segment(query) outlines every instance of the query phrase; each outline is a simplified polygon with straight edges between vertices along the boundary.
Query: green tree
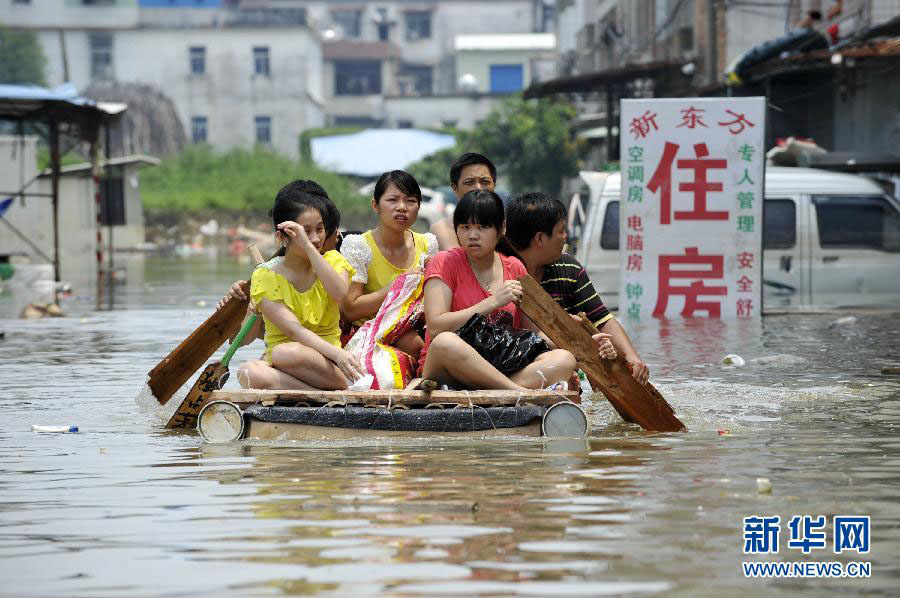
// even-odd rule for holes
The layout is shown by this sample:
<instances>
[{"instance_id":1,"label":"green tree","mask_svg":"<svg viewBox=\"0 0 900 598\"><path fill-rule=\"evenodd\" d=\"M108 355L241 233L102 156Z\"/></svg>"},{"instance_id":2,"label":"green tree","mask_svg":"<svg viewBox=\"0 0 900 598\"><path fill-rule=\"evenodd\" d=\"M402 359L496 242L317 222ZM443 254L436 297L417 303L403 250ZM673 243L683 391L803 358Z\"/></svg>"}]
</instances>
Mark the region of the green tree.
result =
<instances>
[{"instance_id":1,"label":"green tree","mask_svg":"<svg viewBox=\"0 0 900 598\"><path fill-rule=\"evenodd\" d=\"M574 107L569 103L553 99L524 100L520 95L506 100L495 110L473 131L466 136L463 145L467 151L477 151L491 158L507 178L514 192L539 191L557 195L561 188L563 178L576 175L581 148L570 129L570 122L576 115Z\"/></svg>"},{"instance_id":2,"label":"green tree","mask_svg":"<svg viewBox=\"0 0 900 598\"><path fill-rule=\"evenodd\" d=\"M0 24L0 83L15 84L27 84L46 85L44 72L46 64L46 60L35 33L27 31L14 31Z\"/></svg>"},{"instance_id":3,"label":"green tree","mask_svg":"<svg viewBox=\"0 0 900 598\"><path fill-rule=\"evenodd\" d=\"M451 184L448 175L450 168L457 158L463 151L457 145L456 147L440 150L407 167L407 171L414 176L419 184L424 186L433 188Z\"/></svg>"}]
</instances>

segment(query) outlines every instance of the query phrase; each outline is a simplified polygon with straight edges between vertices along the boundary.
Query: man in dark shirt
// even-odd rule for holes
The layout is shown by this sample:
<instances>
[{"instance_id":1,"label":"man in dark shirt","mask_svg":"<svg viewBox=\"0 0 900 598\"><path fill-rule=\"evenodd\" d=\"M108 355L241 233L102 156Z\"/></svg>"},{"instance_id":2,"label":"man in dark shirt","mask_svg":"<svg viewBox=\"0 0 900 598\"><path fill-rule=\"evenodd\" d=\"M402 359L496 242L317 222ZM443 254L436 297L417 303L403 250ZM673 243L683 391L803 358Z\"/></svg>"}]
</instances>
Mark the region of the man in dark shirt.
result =
<instances>
[{"instance_id":1,"label":"man in dark shirt","mask_svg":"<svg viewBox=\"0 0 900 598\"><path fill-rule=\"evenodd\" d=\"M566 242L565 207L559 200L542 193L527 193L509 202L506 211L506 236L523 260L528 271L541 285L568 313L575 315L584 312L593 324L602 332L610 334L615 348L631 365L633 376L643 385L649 378L649 369L639 356L626 332L605 306L597 294L583 266L571 255L562 252Z\"/></svg>"}]
</instances>

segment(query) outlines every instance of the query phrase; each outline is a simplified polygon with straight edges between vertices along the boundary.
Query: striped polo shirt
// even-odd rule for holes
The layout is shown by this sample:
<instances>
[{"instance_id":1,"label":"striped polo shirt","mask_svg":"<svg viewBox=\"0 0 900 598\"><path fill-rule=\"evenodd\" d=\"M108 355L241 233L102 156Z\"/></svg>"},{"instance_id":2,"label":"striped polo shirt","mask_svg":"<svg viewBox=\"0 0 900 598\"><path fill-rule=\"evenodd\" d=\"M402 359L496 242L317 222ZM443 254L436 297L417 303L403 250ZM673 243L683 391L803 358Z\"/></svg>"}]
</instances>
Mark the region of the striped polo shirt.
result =
<instances>
[{"instance_id":1,"label":"striped polo shirt","mask_svg":"<svg viewBox=\"0 0 900 598\"><path fill-rule=\"evenodd\" d=\"M540 283L543 289L567 312L574 315L583 312L594 325L598 326L613 318L613 314L608 310L597 294L583 266L571 255L563 253L559 260L546 266Z\"/></svg>"}]
</instances>

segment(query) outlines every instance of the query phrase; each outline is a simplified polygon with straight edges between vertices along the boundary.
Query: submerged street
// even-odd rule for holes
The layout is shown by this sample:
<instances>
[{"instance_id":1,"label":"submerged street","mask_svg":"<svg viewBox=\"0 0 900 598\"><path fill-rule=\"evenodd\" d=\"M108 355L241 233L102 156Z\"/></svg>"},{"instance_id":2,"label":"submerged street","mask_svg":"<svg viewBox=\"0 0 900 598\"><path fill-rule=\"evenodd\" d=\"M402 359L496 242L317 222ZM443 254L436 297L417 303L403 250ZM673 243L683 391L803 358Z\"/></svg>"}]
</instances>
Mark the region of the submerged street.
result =
<instances>
[{"instance_id":1,"label":"submerged street","mask_svg":"<svg viewBox=\"0 0 900 598\"><path fill-rule=\"evenodd\" d=\"M62 304L68 318L18 321L12 295L0 297L2 404L7 421L0 431L0 557L3 592L14 596L307 595L620 595L741 596L753 591L776 595L891 595L900 581L900 505L896 496L900 474L900 378L880 375L883 364L900 361L900 315L858 313L768 316L757 322L624 320L657 385L690 431L655 435L623 423L601 395L584 399L593 429L588 440L434 439L354 443L263 443L202 444L196 434L165 431L142 388L147 371L210 313L222 291L248 268L236 261L147 257L128 263L128 282L116 288L113 311L98 311L85 288ZM870 579L744 579L743 561L871 562ZM753 515L782 517L782 549L776 556L743 555L742 519ZM835 514L871 516L871 553L833 554L830 521ZM787 547L787 521L795 515L827 516L829 548L806 554ZM32 425L78 425L78 434L34 434ZM724 366L719 363L729 352L743 357L745 367ZM257 356L261 343L239 350L236 361ZM772 494L759 492L757 477L771 480Z\"/></svg>"}]
</instances>

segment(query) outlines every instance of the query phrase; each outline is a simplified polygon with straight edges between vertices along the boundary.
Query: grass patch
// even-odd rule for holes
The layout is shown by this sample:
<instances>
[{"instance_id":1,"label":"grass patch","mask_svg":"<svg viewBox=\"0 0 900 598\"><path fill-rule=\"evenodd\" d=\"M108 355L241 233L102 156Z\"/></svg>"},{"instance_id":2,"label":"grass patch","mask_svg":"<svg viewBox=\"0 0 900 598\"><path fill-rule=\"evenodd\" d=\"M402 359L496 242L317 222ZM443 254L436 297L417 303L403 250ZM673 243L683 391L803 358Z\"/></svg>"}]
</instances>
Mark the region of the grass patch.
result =
<instances>
[{"instance_id":1,"label":"grass patch","mask_svg":"<svg viewBox=\"0 0 900 598\"><path fill-rule=\"evenodd\" d=\"M351 179L321 169L312 164L294 161L261 148L250 151L238 149L220 153L205 145L188 146L181 154L165 158L160 165L141 170L141 190L145 212L153 217L179 216L220 211L230 213L253 213L264 217L272 207L277 191L290 181L298 179L313 179L326 189L342 214L354 214L368 212L368 201L357 193Z\"/></svg>"}]
</instances>

